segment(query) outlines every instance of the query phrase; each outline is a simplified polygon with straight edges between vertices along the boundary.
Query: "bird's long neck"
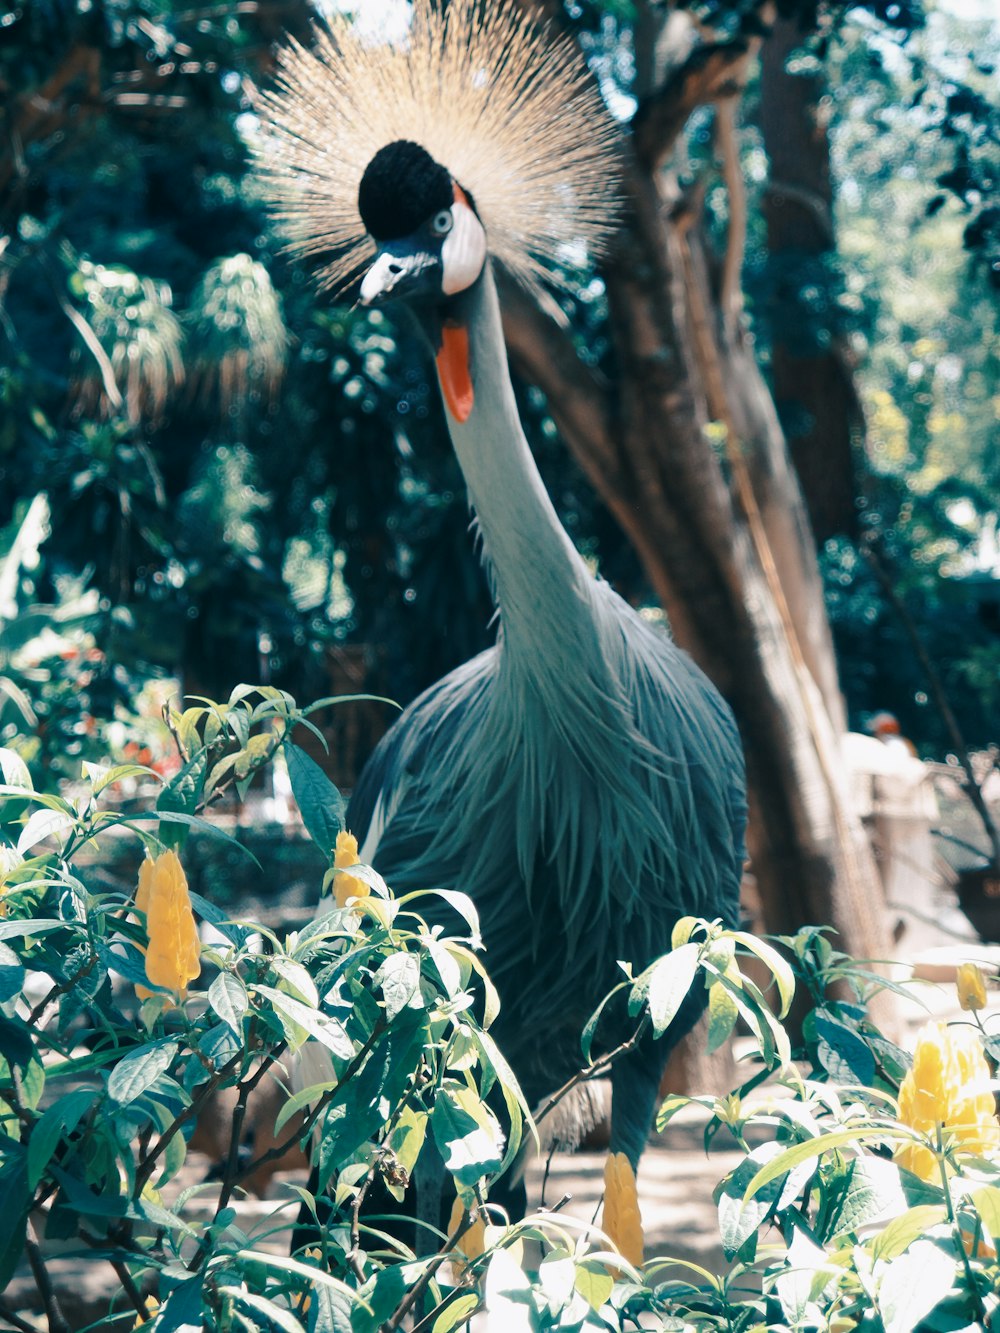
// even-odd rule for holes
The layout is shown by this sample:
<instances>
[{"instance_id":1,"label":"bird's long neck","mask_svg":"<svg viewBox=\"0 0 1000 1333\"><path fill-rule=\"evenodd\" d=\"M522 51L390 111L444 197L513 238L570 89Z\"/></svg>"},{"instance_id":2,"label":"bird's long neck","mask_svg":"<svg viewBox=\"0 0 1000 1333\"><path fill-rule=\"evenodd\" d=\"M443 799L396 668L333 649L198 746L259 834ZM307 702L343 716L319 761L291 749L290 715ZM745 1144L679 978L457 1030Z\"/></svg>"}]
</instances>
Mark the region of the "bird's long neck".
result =
<instances>
[{"instance_id":1,"label":"bird's long neck","mask_svg":"<svg viewBox=\"0 0 1000 1333\"><path fill-rule=\"evenodd\" d=\"M468 329L474 405L464 424L447 414L450 433L480 526L500 611L506 653L519 657L558 635L565 641L593 639L593 578L561 524L539 474L522 429L510 378L495 285L488 266L473 288L462 296L459 314Z\"/></svg>"}]
</instances>

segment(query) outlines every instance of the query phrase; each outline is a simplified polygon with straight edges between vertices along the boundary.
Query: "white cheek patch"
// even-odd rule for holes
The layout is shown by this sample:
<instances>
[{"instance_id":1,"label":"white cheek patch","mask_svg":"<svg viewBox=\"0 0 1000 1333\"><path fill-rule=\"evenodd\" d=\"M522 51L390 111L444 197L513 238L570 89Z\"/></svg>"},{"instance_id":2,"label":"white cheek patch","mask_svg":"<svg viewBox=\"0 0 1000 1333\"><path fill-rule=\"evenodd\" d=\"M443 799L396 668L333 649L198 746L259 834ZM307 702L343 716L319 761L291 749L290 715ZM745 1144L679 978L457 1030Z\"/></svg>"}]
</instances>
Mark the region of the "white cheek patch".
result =
<instances>
[{"instance_id":1,"label":"white cheek patch","mask_svg":"<svg viewBox=\"0 0 1000 1333\"><path fill-rule=\"evenodd\" d=\"M442 289L445 295L454 295L469 288L482 271L486 256L486 234L475 212L463 201L457 198L451 209L454 225L442 243Z\"/></svg>"}]
</instances>

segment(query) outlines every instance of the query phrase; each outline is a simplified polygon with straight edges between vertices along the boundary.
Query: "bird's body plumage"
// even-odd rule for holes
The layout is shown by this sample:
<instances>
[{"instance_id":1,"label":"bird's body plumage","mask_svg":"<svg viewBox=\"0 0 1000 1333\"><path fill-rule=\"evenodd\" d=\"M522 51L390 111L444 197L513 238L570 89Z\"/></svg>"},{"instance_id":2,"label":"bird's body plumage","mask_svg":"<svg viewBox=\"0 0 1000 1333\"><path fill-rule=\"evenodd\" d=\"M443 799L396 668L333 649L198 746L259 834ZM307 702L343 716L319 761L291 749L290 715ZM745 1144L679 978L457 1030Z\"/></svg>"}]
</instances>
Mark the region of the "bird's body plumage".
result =
<instances>
[{"instance_id":1,"label":"bird's body plumage","mask_svg":"<svg viewBox=\"0 0 1000 1333\"><path fill-rule=\"evenodd\" d=\"M581 1029L605 992L619 979L618 958L640 967L669 948L671 926L684 913L736 922L745 818L740 745L732 715L692 660L591 573L559 524L522 434L506 367L495 290L488 270L465 298L476 377L476 407L467 424L448 422L468 486L500 612L498 644L448 675L409 706L384 739L362 775L347 818L360 841L376 826L363 850L397 891L420 887L458 888L470 894L480 911L488 965L504 999L497 1035L529 1097L539 1098L579 1067Z\"/></svg>"},{"instance_id":2,"label":"bird's body plumage","mask_svg":"<svg viewBox=\"0 0 1000 1333\"><path fill-rule=\"evenodd\" d=\"M669 949L672 926L681 915L702 915L736 925L745 817L743 763L735 725L726 704L692 661L592 575L557 518L521 428L507 366L498 300L486 249L531 287L561 266L567 244L599 245L612 229L616 131L568 44L552 44L510 1L452 0L445 12L427 1L416 5L413 31L400 49L372 47L346 33L320 35L315 53L294 47L282 60L278 89L260 100L267 131L258 158L293 251L333 256L320 276L342 286L369 265L359 290L363 304L397 298L412 311L436 359L451 438L468 487L499 612L498 643L419 696L384 738L359 781L347 815L364 852L397 893L413 888L462 889L477 902L489 969L504 1003L494 1032L530 1099L552 1090L579 1066L581 1026L617 979L619 958L639 968ZM693 1025L706 1000L700 980L655 1053L648 1042L614 1067L611 1147L639 1160L668 1046Z\"/></svg>"}]
</instances>

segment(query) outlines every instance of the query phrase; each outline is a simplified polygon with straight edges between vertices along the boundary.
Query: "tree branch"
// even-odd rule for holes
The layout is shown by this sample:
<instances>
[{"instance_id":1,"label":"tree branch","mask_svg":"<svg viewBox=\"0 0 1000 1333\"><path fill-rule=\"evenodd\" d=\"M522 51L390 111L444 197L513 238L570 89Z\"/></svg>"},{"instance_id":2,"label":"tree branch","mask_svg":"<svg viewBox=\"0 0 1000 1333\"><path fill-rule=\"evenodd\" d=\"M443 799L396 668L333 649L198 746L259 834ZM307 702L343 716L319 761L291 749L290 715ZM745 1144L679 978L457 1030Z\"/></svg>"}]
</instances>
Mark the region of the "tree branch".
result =
<instances>
[{"instance_id":1,"label":"tree branch","mask_svg":"<svg viewBox=\"0 0 1000 1333\"><path fill-rule=\"evenodd\" d=\"M648 171L656 170L670 153L689 116L699 105L737 94L745 85L747 57L751 50L751 41L743 36L726 41L706 43L696 48L681 65L674 69L659 89L641 101L632 121L632 137L637 158Z\"/></svg>"},{"instance_id":2,"label":"tree branch","mask_svg":"<svg viewBox=\"0 0 1000 1333\"><path fill-rule=\"evenodd\" d=\"M729 200L729 217L726 247L723 263L720 296L720 305L726 336L731 340L735 338L743 305L742 274L745 252L748 216L746 187L739 158L739 148L735 124L736 100L728 97L717 104L715 126L723 176Z\"/></svg>"}]
</instances>

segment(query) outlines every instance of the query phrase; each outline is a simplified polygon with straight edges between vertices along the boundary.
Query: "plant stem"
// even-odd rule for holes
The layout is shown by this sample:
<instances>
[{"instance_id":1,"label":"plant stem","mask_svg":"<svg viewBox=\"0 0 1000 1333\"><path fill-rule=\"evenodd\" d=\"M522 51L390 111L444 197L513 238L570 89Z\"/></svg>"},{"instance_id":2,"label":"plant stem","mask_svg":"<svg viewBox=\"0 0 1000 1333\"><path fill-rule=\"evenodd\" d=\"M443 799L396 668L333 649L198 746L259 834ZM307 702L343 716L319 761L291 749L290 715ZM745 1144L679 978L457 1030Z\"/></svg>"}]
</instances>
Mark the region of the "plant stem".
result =
<instances>
[{"instance_id":1,"label":"plant stem","mask_svg":"<svg viewBox=\"0 0 1000 1333\"><path fill-rule=\"evenodd\" d=\"M979 1319L985 1324L986 1311L973 1274L969 1256L966 1252L962 1239L961 1227L955 1210L948 1179L942 1121L937 1121L936 1126L937 1148L937 1158L944 1191L947 1214L953 1229L956 1244L964 1266L969 1293L975 1300Z\"/></svg>"},{"instance_id":2,"label":"plant stem","mask_svg":"<svg viewBox=\"0 0 1000 1333\"><path fill-rule=\"evenodd\" d=\"M25 1250L45 1312L50 1333L73 1333L62 1312L51 1279L44 1262L33 1225L29 1219L25 1242Z\"/></svg>"},{"instance_id":3,"label":"plant stem","mask_svg":"<svg viewBox=\"0 0 1000 1333\"><path fill-rule=\"evenodd\" d=\"M139 1197L152 1175L156 1162L177 1132L190 1120L198 1115L209 1099L223 1082L234 1072L245 1057L245 1052L241 1051L208 1080L197 1097L176 1118L160 1137L148 1156L143 1156L137 1166L134 1191L135 1197Z\"/></svg>"},{"instance_id":4,"label":"plant stem","mask_svg":"<svg viewBox=\"0 0 1000 1333\"><path fill-rule=\"evenodd\" d=\"M438 1270L457 1246L458 1242L473 1225L473 1219L469 1210L465 1210L462 1221L454 1234L450 1236L442 1248L428 1263L420 1277L404 1298L391 1317L383 1326L385 1333L394 1333L426 1289Z\"/></svg>"},{"instance_id":5,"label":"plant stem","mask_svg":"<svg viewBox=\"0 0 1000 1333\"><path fill-rule=\"evenodd\" d=\"M149 1314L146 1302L134 1281L124 1261L110 1257L109 1262L117 1275L124 1291L135 1310L146 1319Z\"/></svg>"},{"instance_id":6,"label":"plant stem","mask_svg":"<svg viewBox=\"0 0 1000 1333\"><path fill-rule=\"evenodd\" d=\"M214 1223L228 1203L233 1191L242 1175L238 1170L239 1147L242 1139L242 1129L249 1097L286 1048L283 1042L264 1057L252 1076L238 1084L238 1098L232 1114L230 1140L225 1170L213 1222ZM188 1268L192 1272L197 1272L210 1250L209 1229L207 1229Z\"/></svg>"},{"instance_id":7,"label":"plant stem","mask_svg":"<svg viewBox=\"0 0 1000 1333\"><path fill-rule=\"evenodd\" d=\"M24 1320L16 1313L4 1302L0 1301L0 1317L21 1333L37 1333L36 1326Z\"/></svg>"},{"instance_id":8,"label":"plant stem","mask_svg":"<svg viewBox=\"0 0 1000 1333\"><path fill-rule=\"evenodd\" d=\"M28 1026L32 1028L36 1026L44 1013L53 1002L63 995L67 993L92 971L97 961L97 953L92 953L88 961L81 966L72 976L54 986L35 1006L31 1011L27 1020Z\"/></svg>"}]
</instances>

